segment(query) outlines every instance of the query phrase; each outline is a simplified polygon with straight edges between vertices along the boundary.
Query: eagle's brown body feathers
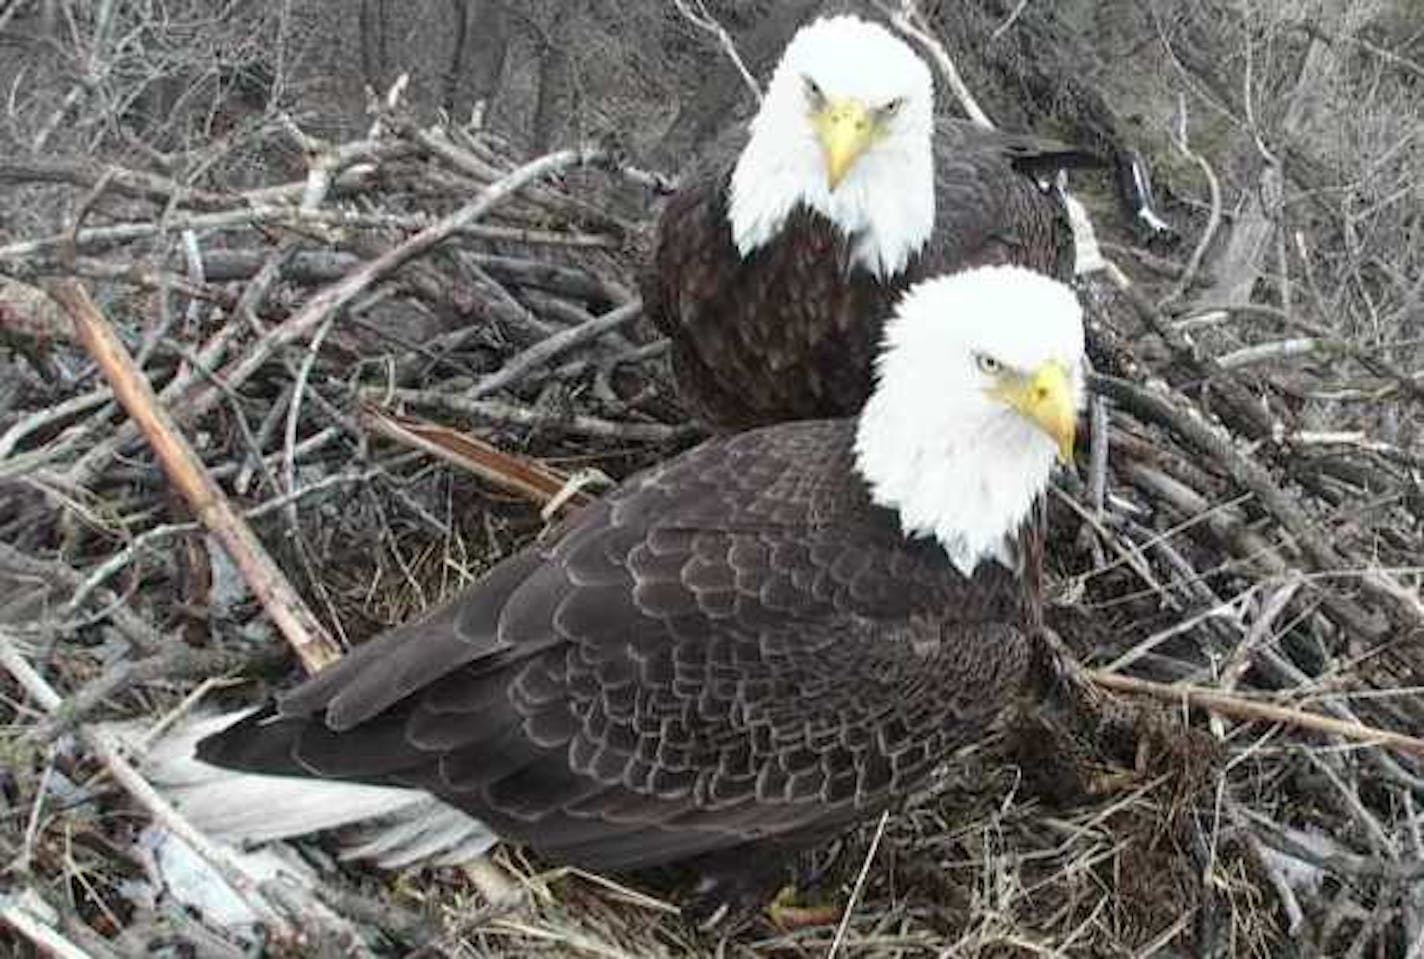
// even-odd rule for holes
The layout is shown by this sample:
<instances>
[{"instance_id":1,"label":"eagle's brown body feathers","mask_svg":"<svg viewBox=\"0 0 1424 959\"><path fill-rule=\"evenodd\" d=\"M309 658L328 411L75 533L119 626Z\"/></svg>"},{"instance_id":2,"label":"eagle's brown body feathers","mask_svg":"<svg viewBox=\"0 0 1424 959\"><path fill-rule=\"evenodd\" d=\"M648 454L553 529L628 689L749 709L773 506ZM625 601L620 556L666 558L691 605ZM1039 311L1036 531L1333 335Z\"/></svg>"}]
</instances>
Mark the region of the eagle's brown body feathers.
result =
<instances>
[{"instance_id":1,"label":"eagle's brown body feathers","mask_svg":"<svg viewBox=\"0 0 1424 959\"><path fill-rule=\"evenodd\" d=\"M905 539L895 513L871 504L852 464L853 420L785 424L710 442L630 480L574 517L553 542L509 558L432 617L375 639L285 697L278 706L204 742L199 755L210 762L257 772L319 776L421 788L555 859L597 869L629 869L692 859L717 860L747 848L792 850L818 841L907 794L948 752L979 737L1023 687L1030 665L1028 633L1039 607L1035 587L996 563L981 564L971 581L955 570L936 541Z\"/></svg>"},{"instance_id":2,"label":"eagle's brown body feathers","mask_svg":"<svg viewBox=\"0 0 1424 959\"><path fill-rule=\"evenodd\" d=\"M917 279L982 265L1015 263L1063 280L1073 275L1072 234L1058 197L1035 181L1065 167L1098 164L1097 158L1053 141L989 131L955 119L939 118L934 131L936 225L924 249L895 278L882 282L864 269L849 269L849 240L831 221L804 207L796 208L775 240L743 259L734 244L727 211L727 184L746 135L730 136L668 201L657 228L654 254L642 285L646 314L671 341L675 377L685 404L707 425L725 431L796 419L855 415L868 395L881 326L901 293Z\"/></svg>"}]
</instances>

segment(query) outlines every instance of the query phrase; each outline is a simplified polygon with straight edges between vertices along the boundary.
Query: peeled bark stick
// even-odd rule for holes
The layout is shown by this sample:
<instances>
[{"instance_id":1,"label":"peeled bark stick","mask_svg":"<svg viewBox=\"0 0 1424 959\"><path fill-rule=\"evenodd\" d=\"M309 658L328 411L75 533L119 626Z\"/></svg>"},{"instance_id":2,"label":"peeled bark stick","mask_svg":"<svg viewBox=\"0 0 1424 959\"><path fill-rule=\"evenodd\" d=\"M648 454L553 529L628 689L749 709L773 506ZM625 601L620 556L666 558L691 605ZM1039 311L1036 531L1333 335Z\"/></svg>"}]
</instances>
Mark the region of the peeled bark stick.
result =
<instances>
[{"instance_id":1,"label":"peeled bark stick","mask_svg":"<svg viewBox=\"0 0 1424 959\"><path fill-rule=\"evenodd\" d=\"M10 928L18 936L30 942L39 949L39 954L57 959L93 959L92 955L73 943L41 915L26 906L25 897L34 893L27 892L17 894L10 892L0 893L0 928Z\"/></svg>"},{"instance_id":2,"label":"peeled bark stick","mask_svg":"<svg viewBox=\"0 0 1424 959\"><path fill-rule=\"evenodd\" d=\"M362 408L362 424L374 433L432 454L469 472L492 484L516 494L542 507L551 503L566 489L571 478L536 461L512 455L483 440L443 426L404 416L368 404ZM587 505L592 498L579 490L566 497L565 502L576 507Z\"/></svg>"},{"instance_id":3,"label":"peeled bark stick","mask_svg":"<svg viewBox=\"0 0 1424 959\"><path fill-rule=\"evenodd\" d=\"M49 285L48 292L66 311L75 325L76 337L99 366L121 405L148 440L169 479L182 494L200 523L217 537L271 617L310 673L340 658L340 650L308 608L243 519L238 515L185 439L87 291L76 281L68 278Z\"/></svg>"}]
</instances>

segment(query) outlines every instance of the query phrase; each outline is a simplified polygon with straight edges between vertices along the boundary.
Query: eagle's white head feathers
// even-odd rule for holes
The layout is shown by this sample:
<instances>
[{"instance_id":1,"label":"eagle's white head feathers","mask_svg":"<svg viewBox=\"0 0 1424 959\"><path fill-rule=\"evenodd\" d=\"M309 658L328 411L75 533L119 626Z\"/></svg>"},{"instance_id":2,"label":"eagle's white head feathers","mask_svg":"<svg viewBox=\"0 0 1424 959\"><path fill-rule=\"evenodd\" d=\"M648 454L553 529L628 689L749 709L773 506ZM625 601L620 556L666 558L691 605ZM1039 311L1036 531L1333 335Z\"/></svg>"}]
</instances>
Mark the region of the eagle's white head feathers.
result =
<instances>
[{"instance_id":1,"label":"eagle's white head feathers","mask_svg":"<svg viewBox=\"0 0 1424 959\"><path fill-rule=\"evenodd\" d=\"M1081 308L1070 287L1021 267L995 266L927 280L909 289L885 326L875 388L860 417L855 446L856 462L876 503L897 510L907 535L935 535L959 570L969 576L982 559L995 558L1012 567L1011 541L1049 480L1056 457L1070 458L1076 419L1085 399L1084 329Z\"/></svg>"},{"instance_id":2,"label":"eagle's white head feathers","mask_svg":"<svg viewBox=\"0 0 1424 959\"><path fill-rule=\"evenodd\" d=\"M733 237L741 256L747 256L776 237L792 210L801 203L830 219L851 239L853 263L884 279L899 273L931 235L935 214L933 155L933 83L930 70L908 45L881 26L849 15L816 20L798 31L784 51L732 175L728 200Z\"/></svg>"}]
</instances>

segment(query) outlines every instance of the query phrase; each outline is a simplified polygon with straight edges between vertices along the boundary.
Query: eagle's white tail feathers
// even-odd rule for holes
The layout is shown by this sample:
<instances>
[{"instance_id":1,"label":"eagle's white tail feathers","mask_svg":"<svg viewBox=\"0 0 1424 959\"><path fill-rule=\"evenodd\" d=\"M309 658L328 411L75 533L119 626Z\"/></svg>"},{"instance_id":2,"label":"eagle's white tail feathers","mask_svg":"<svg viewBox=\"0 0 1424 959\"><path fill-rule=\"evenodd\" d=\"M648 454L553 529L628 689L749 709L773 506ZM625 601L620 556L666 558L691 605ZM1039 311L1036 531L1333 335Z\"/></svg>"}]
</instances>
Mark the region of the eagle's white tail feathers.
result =
<instances>
[{"instance_id":1,"label":"eagle's white tail feathers","mask_svg":"<svg viewBox=\"0 0 1424 959\"><path fill-rule=\"evenodd\" d=\"M485 853L497 838L481 823L462 812L423 794L416 793L418 800L389 815L379 826L365 830L365 841L345 844L341 854L344 859L370 859L384 867L393 869L424 862L436 865L454 865L467 862Z\"/></svg>"},{"instance_id":2,"label":"eagle's white tail feathers","mask_svg":"<svg viewBox=\"0 0 1424 959\"><path fill-rule=\"evenodd\" d=\"M301 778L243 773L206 764L193 757L197 742L239 720L243 712L187 719L162 735L145 750L139 749L146 731L142 726L126 723L105 724L104 731L139 754L141 772L193 825L214 839L237 845L258 844L336 829L348 830L341 837L343 858L371 860L383 868L400 868L420 862L442 865L463 862L484 853L497 839L484 824L420 791Z\"/></svg>"}]
</instances>

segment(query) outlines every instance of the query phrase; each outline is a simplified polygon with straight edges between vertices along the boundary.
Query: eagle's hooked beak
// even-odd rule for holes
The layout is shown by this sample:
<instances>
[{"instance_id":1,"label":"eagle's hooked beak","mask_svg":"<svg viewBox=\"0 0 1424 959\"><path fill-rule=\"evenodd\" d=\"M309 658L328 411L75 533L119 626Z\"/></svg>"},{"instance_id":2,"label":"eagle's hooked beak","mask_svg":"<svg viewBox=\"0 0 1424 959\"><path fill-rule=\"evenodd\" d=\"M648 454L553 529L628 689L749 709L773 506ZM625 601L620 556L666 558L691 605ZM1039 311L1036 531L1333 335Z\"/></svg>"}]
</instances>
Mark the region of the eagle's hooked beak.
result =
<instances>
[{"instance_id":1,"label":"eagle's hooked beak","mask_svg":"<svg viewBox=\"0 0 1424 959\"><path fill-rule=\"evenodd\" d=\"M876 124L871 112L864 104L852 99L831 99L813 116L812 121L826 160L829 189L834 191L859 158L870 145L875 137Z\"/></svg>"},{"instance_id":2,"label":"eagle's hooked beak","mask_svg":"<svg viewBox=\"0 0 1424 959\"><path fill-rule=\"evenodd\" d=\"M1027 376L1003 389L1003 395L1008 404L1053 439L1057 445L1059 461L1064 464L1072 463L1077 416L1068 370L1058 361L1047 361Z\"/></svg>"}]
</instances>

